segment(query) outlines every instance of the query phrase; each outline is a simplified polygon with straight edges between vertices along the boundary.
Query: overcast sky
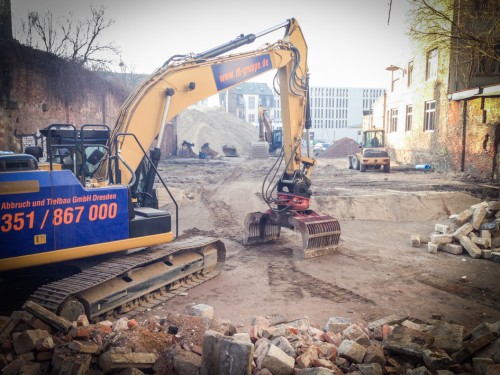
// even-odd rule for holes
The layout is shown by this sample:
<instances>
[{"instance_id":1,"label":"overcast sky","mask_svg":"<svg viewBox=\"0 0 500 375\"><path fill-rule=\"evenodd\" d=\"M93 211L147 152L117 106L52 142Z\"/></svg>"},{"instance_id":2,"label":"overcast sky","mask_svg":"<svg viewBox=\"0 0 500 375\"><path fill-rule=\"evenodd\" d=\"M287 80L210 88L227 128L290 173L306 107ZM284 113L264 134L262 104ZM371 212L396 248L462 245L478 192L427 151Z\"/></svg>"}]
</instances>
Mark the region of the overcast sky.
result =
<instances>
[{"instance_id":1,"label":"overcast sky","mask_svg":"<svg viewBox=\"0 0 500 375\"><path fill-rule=\"evenodd\" d=\"M67 15L72 12L73 17L84 20L90 18L90 3L98 8L104 5L106 18L116 21L103 35L103 40L112 41L120 48L122 60L136 73L151 73L174 54L199 53L236 38L240 34L258 33L283 22L292 17L298 20L308 45L308 62L312 86L365 87L382 88L387 87L390 81L390 73L384 69L390 65L406 64L401 55L406 48L405 23L405 13L408 6L406 0L393 0L389 24L389 0L253 0L247 1L227 0L66 0L11 0L14 34L19 35L20 19L26 19L29 11L34 10L44 13L48 10L54 15ZM265 38L259 39L251 45L243 47L239 51L259 48L265 41L274 42L283 36L284 28ZM119 71L117 64L114 70Z\"/></svg>"}]
</instances>

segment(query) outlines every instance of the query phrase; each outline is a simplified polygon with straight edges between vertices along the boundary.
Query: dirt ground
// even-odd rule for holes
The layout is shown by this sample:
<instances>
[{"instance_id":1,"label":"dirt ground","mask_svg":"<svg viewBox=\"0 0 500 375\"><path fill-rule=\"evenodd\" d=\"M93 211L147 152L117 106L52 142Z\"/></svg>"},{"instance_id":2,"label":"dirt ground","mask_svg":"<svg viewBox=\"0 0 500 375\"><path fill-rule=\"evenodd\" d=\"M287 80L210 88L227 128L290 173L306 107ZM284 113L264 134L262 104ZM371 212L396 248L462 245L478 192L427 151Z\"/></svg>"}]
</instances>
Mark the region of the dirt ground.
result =
<instances>
[{"instance_id":1,"label":"dirt ground","mask_svg":"<svg viewBox=\"0 0 500 375\"><path fill-rule=\"evenodd\" d=\"M227 250L226 262L222 273L217 277L189 291L188 296L178 296L143 315L141 319L173 312L183 312L194 304L208 304L214 307L216 317L230 319L236 326L247 327L254 316L282 314L290 318L306 316L321 328L330 317L348 317L351 321L366 323L400 311L416 319L427 320L437 313L445 320L472 327L484 321L495 322L500 320L500 264L484 259L473 259L468 254L454 255L444 252L428 253L425 244L420 248L411 247L410 234L431 234L436 223L448 223L449 216L483 200L498 199L498 185L470 181L459 175L420 171L410 167L394 166L389 174L374 170L363 173L348 169L346 158L320 158L313 174L312 208L318 212L330 214L339 220L342 232L339 248L334 254L305 260L301 258L301 236L288 229L282 230L280 239L273 243L245 247L242 243L244 219L247 213L268 210L260 195L263 179L275 158L263 160L224 157L219 160L173 159L161 164L161 171L180 207L180 235L196 233L219 237L225 242Z\"/></svg>"}]
</instances>

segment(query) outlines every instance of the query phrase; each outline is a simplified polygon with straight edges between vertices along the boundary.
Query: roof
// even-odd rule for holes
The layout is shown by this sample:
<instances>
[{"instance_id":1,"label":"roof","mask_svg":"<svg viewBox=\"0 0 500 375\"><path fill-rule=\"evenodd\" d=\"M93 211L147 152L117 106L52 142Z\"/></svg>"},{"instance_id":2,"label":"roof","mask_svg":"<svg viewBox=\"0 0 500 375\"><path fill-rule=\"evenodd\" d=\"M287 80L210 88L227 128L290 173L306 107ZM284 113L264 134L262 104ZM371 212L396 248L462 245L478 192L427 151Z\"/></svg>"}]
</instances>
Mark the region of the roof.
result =
<instances>
[{"instance_id":1,"label":"roof","mask_svg":"<svg viewBox=\"0 0 500 375\"><path fill-rule=\"evenodd\" d=\"M467 90L452 93L447 95L449 100L454 100L458 101L462 100L466 100L477 97L491 97L500 96L500 84L490 86L482 87L478 87Z\"/></svg>"}]
</instances>

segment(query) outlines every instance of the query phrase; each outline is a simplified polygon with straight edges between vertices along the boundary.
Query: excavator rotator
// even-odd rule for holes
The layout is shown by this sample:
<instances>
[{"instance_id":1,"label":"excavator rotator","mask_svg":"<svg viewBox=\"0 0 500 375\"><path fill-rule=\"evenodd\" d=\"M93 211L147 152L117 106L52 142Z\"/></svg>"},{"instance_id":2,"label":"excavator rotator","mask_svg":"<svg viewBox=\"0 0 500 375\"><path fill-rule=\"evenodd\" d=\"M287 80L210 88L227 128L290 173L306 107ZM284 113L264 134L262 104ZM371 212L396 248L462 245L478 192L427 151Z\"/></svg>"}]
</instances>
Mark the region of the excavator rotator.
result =
<instances>
[{"instance_id":1,"label":"excavator rotator","mask_svg":"<svg viewBox=\"0 0 500 375\"><path fill-rule=\"evenodd\" d=\"M305 173L298 172L291 179L287 179L285 172L277 185L277 193L275 198L266 197L263 192L264 198L271 208L265 212L256 212L248 214L245 220L245 235L243 241L244 245L249 245L268 242L279 238L282 226L299 232L302 236L303 248L303 258L309 258L316 257L332 253L337 249L340 239L341 230L338 220L329 215L319 214L309 208L309 201L312 194L310 188L311 182ZM315 162L306 163L306 170L310 169Z\"/></svg>"}]
</instances>

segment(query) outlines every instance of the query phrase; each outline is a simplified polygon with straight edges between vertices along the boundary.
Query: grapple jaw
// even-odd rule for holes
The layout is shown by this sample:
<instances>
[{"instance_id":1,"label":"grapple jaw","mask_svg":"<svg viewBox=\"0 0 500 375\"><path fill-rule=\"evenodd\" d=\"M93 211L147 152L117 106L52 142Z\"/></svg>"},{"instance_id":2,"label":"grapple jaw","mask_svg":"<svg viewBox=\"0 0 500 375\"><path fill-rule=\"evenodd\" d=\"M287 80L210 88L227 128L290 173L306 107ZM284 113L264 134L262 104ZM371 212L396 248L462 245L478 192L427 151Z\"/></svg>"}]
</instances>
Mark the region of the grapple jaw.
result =
<instances>
[{"instance_id":1,"label":"grapple jaw","mask_svg":"<svg viewBox=\"0 0 500 375\"><path fill-rule=\"evenodd\" d=\"M339 244L341 231L339 221L328 215L320 215L311 210L303 211L287 211L280 212L274 211L269 211L264 213L256 212L248 214L245 220L245 235L243 241L244 245L249 245L271 241L279 238L280 234L280 230L282 226L299 231L302 237L303 253L303 258L310 258L329 254L335 251Z\"/></svg>"},{"instance_id":2,"label":"grapple jaw","mask_svg":"<svg viewBox=\"0 0 500 375\"><path fill-rule=\"evenodd\" d=\"M272 223L270 219L270 215L268 212L264 213L260 212L255 212L247 215L245 219L245 232L243 240L243 245L249 245L271 241L279 238L280 234L281 227L278 225Z\"/></svg>"},{"instance_id":3,"label":"grapple jaw","mask_svg":"<svg viewBox=\"0 0 500 375\"><path fill-rule=\"evenodd\" d=\"M341 230L338 220L328 215L321 215L309 210L308 214L304 215L298 214L290 217L289 221L296 231L301 233L303 244L303 254L304 258L311 258L326 255L332 253L337 249L340 239Z\"/></svg>"}]
</instances>

